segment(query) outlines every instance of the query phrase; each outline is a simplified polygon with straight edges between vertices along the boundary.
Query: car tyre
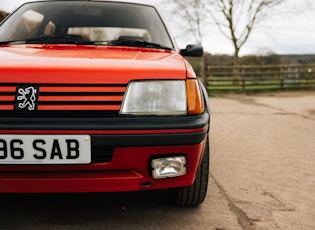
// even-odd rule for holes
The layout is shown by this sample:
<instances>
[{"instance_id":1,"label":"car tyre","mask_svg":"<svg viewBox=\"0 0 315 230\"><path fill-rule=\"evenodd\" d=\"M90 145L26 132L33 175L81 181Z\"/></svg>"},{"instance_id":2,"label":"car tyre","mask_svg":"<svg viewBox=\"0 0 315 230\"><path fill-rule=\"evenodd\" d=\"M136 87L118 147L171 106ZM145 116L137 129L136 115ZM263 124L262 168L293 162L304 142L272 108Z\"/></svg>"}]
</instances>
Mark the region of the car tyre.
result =
<instances>
[{"instance_id":1,"label":"car tyre","mask_svg":"<svg viewBox=\"0 0 315 230\"><path fill-rule=\"evenodd\" d=\"M200 205L204 200L206 196L208 186L209 170L210 161L209 150L209 140L207 139L206 147L205 148L203 158L200 167L197 172L195 180L193 185L185 187L176 188L170 189L170 193L171 201L175 204L179 206L194 207Z\"/></svg>"}]
</instances>

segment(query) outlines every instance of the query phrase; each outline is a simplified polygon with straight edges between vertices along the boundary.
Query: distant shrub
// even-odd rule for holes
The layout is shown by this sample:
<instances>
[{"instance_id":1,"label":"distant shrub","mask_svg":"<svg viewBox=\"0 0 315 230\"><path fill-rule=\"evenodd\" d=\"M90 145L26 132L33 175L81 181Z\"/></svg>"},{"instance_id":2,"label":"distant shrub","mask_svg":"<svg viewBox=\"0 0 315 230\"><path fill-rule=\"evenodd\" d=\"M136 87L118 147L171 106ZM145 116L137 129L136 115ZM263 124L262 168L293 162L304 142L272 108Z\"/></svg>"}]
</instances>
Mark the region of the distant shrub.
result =
<instances>
[{"instance_id":1,"label":"distant shrub","mask_svg":"<svg viewBox=\"0 0 315 230\"><path fill-rule=\"evenodd\" d=\"M0 22L1 22L10 14L2 10L0 10Z\"/></svg>"}]
</instances>

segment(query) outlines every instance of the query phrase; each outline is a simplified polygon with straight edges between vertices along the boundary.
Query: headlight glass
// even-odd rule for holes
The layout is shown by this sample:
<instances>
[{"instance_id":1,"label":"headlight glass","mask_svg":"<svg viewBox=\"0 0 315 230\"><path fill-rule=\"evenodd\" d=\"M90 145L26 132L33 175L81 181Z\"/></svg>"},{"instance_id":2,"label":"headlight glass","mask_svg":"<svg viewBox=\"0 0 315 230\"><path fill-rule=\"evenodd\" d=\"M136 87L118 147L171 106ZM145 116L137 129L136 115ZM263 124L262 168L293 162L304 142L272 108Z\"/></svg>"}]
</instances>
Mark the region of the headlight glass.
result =
<instances>
[{"instance_id":1,"label":"headlight glass","mask_svg":"<svg viewBox=\"0 0 315 230\"><path fill-rule=\"evenodd\" d=\"M121 109L120 113L123 114L146 115L172 115L187 114L186 84L184 80L175 80L169 81L163 80L161 81L146 81L132 82L128 85L127 89Z\"/></svg>"}]
</instances>

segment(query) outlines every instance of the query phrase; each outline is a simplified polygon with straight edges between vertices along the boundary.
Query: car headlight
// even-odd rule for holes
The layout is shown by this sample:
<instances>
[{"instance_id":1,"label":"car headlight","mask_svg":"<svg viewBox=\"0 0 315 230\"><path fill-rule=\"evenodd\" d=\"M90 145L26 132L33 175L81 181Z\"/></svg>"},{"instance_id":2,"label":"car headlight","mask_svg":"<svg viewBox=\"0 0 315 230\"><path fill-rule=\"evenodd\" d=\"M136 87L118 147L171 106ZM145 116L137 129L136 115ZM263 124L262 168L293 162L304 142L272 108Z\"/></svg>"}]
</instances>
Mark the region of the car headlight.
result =
<instances>
[{"instance_id":1,"label":"car headlight","mask_svg":"<svg viewBox=\"0 0 315 230\"><path fill-rule=\"evenodd\" d=\"M126 93L123 102L120 113L123 114L146 115L183 115L187 114L187 103L186 82L183 80L173 80L169 81L165 80L161 80L159 81L146 81L132 82L128 85Z\"/></svg>"}]
</instances>

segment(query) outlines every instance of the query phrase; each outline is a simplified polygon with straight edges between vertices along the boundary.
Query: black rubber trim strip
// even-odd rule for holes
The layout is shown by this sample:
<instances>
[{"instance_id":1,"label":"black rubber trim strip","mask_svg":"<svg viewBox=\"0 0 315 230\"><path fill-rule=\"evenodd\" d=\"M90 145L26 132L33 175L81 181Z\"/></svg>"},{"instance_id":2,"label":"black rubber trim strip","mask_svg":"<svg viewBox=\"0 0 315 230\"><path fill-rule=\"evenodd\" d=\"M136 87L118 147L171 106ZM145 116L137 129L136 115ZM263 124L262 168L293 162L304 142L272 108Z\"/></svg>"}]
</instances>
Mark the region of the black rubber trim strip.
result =
<instances>
[{"instance_id":1,"label":"black rubber trim strip","mask_svg":"<svg viewBox=\"0 0 315 230\"><path fill-rule=\"evenodd\" d=\"M4 117L0 118L0 132L3 130L149 130L190 129L207 127L209 123L210 115L206 112L200 115L188 116L122 116L115 118L36 118Z\"/></svg>"},{"instance_id":2,"label":"black rubber trim strip","mask_svg":"<svg viewBox=\"0 0 315 230\"><path fill-rule=\"evenodd\" d=\"M134 147L157 146L164 146L187 145L192 145L201 143L205 139L207 135L207 130L202 132L192 133L168 134L156 134L134 135L92 135L92 145L97 146L101 145L104 146L108 145L109 146L115 146L115 148L120 147Z\"/></svg>"}]
</instances>

